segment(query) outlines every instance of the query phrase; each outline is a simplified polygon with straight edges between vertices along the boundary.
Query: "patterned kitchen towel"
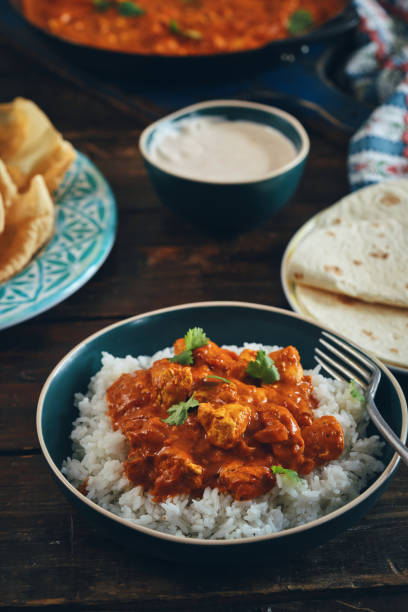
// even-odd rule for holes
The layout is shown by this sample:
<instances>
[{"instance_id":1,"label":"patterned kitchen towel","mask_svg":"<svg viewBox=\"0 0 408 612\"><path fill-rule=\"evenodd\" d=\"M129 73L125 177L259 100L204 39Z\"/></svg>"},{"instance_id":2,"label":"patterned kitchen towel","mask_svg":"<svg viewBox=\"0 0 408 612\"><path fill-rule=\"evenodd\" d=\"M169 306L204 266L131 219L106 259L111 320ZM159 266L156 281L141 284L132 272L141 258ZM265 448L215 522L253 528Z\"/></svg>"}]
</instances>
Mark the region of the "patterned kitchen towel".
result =
<instances>
[{"instance_id":1,"label":"patterned kitchen towel","mask_svg":"<svg viewBox=\"0 0 408 612\"><path fill-rule=\"evenodd\" d=\"M360 17L360 33L362 44L347 63L345 72L354 95L360 100L377 107L351 140L349 149L348 168L350 185L353 190L390 178L404 177L408 178L408 0L389 0L380 4L375 0L354 0L354 5Z\"/></svg>"}]
</instances>

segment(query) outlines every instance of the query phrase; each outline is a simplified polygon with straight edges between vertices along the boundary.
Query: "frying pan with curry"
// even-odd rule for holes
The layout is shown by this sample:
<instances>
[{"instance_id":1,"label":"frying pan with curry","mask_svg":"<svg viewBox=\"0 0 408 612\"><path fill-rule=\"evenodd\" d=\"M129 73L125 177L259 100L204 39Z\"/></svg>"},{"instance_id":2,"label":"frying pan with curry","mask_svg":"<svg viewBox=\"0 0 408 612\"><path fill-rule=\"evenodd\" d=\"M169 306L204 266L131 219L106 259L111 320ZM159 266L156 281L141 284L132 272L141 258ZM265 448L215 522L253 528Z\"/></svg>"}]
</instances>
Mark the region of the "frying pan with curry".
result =
<instances>
[{"instance_id":1,"label":"frying pan with curry","mask_svg":"<svg viewBox=\"0 0 408 612\"><path fill-rule=\"evenodd\" d=\"M249 0L180 0L124 1L120 0L9 0L13 6L25 20L47 37L50 44L83 67L98 73L122 75L133 78L155 80L162 82L195 77L201 80L234 75L253 74L281 60L282 53L297 52L303 46L326 40L341 39L355 29L359 19L348 0L301 0L293 3L281 0L271 3ZM279 10L274 18L265 19L272 6ZM257 5L259 5L259 21L255 23Z\"/></svg>"}]
</instances>

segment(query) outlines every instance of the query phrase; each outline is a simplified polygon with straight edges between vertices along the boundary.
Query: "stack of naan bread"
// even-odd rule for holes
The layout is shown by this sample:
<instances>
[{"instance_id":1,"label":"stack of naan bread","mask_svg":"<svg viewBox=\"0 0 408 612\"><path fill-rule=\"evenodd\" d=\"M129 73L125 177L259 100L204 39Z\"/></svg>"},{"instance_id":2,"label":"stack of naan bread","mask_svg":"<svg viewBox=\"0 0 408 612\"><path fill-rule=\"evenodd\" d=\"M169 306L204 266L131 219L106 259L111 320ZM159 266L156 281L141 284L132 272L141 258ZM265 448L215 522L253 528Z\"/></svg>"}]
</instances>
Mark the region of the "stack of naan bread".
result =
<instances>
[{"instance_id":1,"label":"stack of naan bread","mask_svg":"<svg viewBox=\"0 0 408 612\"><path fill-rule=\"evenodd\" d=\"M0 105L0 283L22 270L35 254L52 236L55 219L54 207L52 196L75 157L75 152L71 144L65 141L55 129L47 117L33 102L18 97L12 103Z\"/></svg>"},{"instance_id":2,"label":"stack of naan bread","mask_svg":"<svg viewBox=\"0 0 408 612\"><path fill-rule=\"evenodd\" d=\"M302 310L323 324L342 334L382 359L392 364L408 367L408 179L388 181L362 189L346 197L316 217L312 230L303 237L290 255L287 268L287 278L294 283L296 298Z\"/></svg>"}]
</instances>

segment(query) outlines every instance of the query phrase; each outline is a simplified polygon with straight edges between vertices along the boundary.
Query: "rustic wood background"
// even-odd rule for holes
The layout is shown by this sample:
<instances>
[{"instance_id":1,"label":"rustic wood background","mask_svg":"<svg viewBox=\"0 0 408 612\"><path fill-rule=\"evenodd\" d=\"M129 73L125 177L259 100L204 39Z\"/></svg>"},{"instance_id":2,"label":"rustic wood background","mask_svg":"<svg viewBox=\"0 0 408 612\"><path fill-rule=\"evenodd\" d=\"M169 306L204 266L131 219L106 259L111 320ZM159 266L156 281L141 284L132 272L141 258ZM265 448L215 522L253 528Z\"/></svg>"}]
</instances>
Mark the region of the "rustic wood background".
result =
<instances>
[{"instance_id":1,"label":"rustic wood background","mask_svg":"<svg viewBox=\"0 0 408 612\"><path fill-rule=\"evenodd\" d=\"M84 89L50 72L0 39L0 103L21 95L36 101L75 147L90 157L102 171L116 194L119 213L119 227L116 243L106 263L84 287L57 307L28 322L0 332L0 565L0 608L6 610L94 611L137 610L198 610L263 612L292 611L332 612L353 610L405 612L408 608L408 468L400 466L387 492L360 523L335 539L292 560L255 567L212 569L179 566L130 554L97 534L68 504L54 482L41 455L35 429L36 404L42 385L51 369L77 342L108 324L131 315L166 306L201 300L245 300L288 308L280 283L279 268L284 249L293 233L314 214L347 193L346 165L347 141L320 125L307 125L311 140L311 153L301 185L291 204L260 229L229 240L214 239L162 207L151 189L138 152L138 137L146 122L143 117L121 111ZM401 376L400 381L406 391L407 379Z\"/></svg>"}]
</instances>

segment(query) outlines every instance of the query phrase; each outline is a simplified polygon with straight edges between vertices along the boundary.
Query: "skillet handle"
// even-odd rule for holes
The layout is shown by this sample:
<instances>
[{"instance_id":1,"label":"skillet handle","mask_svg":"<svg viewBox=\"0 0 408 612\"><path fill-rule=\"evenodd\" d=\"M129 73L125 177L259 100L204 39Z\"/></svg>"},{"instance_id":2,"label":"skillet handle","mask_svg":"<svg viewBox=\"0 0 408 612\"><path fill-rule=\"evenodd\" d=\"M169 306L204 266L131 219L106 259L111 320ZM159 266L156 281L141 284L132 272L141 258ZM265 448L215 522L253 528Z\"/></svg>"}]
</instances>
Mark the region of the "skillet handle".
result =
<instances>
[{"instance_id":1,"label":"skillet handle","mask_svg":"<svg viewBox=\"0 0 408 612\"><path fill-rule=\"evenodd\" d=\"M318 118L337 129L350 134L354 133L368 117L373 110L370 106L359 102L350 95L344 92L331 81L327 73L329 69L328 56L332 53L332 49L320 46L311 50L309 55L299 56L293 62L294 56L287 53L287 61L283 61L270 72L263 75L256 81L256 86L251 93L251 99L266 103L280 103L289 106L296 111L303 117L310 118Z\"/></svg>"}]
</instances>

